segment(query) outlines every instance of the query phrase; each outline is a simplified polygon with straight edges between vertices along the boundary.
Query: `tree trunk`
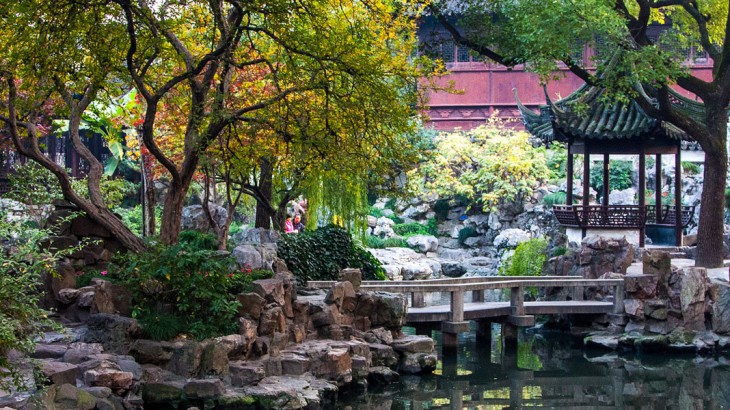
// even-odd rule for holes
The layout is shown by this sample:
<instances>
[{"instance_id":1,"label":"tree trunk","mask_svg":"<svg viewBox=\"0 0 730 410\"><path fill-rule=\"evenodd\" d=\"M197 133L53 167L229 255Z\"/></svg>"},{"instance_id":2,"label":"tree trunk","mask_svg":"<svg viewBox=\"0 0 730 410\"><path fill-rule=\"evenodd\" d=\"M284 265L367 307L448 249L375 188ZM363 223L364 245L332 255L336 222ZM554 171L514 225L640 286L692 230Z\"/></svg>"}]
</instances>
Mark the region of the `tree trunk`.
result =
<instances>
[{"instance_id":1,"label":"tree trunk","mask_svg":"<svg viewBox=\"0 0 730 410\"><path fill-rule=\"evenodd\" d=\"M723 263L723 243L724 225L725 191L728 166L728 157L726 145L726 136L725 121L716 120L717 126L711 127L712 139L716 142L710 151L705 146L704 180L702 191L697 240L696 266L711 268L721 267ZM723 114L727 119L727 110L722 110L721 115L709 117L707 121L711 121Z\"/></svg>"},{"instance_id":2,"label":"tree trunk","mask_svg":"<svg viewBox=\"0 0 730 410\"><path fill-rule=\"evenodd\" d=\"M160 242L170 245L177 242L181 231L182 211L185 197L188 189L172 181L165 200L160 230Z\"/></svg>"},{"instance_id":3,"label":"tree trunk","mask_svg":"<svg viewBox=\"0 0 730 410\"><path fill-rule=\"evenodd\" d=\"M260 163L260 169L259 190L261 195L265 198L267 198L270 204L273 194L273 180L272 182L273 167L270 161L266 158L261 158ZM257 198L255 226L257 228L271 229L271 221L274 214L268 205L261 200Z\"/></svg>"}]
</instances>

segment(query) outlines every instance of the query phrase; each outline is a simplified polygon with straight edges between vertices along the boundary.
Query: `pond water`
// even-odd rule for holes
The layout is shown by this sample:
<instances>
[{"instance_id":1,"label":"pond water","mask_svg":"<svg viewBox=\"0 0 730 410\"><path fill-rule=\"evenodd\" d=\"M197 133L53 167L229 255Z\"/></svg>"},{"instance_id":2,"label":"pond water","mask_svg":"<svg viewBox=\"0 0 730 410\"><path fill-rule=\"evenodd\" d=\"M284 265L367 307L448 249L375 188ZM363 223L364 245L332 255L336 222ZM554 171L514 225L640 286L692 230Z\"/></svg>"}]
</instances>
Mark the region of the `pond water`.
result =
<instances>
[{"instance_id":1,"label":"pond water","mask_svg":"<svg viewBox=\"0 0 730 410\"><path fill-rule=\"evenodd\" d=\"M502 351L498 325L494 325L491 342L476 339L473 332L460 336L459 348L445 351L440 347L439 332L433 333L439 345L439 366L434 374L418 376L404 376L396 383L369 389L365 392L341 392L336 408L341 409L494 409L536 407L563 409L730 409L730 357L697 357L693 355L616 353L584 349L580 338L546 332L521 334L517 352L511 353Z\"/></svg>"}]
</instances>

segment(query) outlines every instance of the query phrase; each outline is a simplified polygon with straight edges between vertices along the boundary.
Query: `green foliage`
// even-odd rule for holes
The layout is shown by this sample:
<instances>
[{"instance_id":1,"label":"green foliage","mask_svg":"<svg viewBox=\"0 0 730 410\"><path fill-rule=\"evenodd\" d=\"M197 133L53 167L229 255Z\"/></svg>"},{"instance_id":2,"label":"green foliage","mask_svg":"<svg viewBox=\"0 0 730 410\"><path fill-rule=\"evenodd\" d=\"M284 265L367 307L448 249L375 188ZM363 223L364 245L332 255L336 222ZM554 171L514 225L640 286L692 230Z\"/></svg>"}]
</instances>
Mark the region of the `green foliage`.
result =
<instances>
[{"instance_id":1,"label":"green foliage","mask_svg":"<svg viewBox=\"0 0 730 410\"><path fill-rule=\"evenodd\" d=\"M335 280L340 270L344 268L358 268L362 270L364 280L384 279L386 277L380 263L365 249L355 244L350 235L345 229L334 225L331 225L296 235L285 235L278 241L278 253L296 277L300 284L310 280Z\"/></svg>"},{"instance_id":2,"label":"green foliage","mask_svg":"<svg viewBox=\"0 0 730 410\"><path fill-rule=\"evenodd\" d=\"M557 191L559 192L554 192L544 196L543 198L543 202L546 206L551 207L554 205L562 205L566 204L567 200L567 193L562 191Z\"/></svg>"},{"instance_id":3,"label":"green foliage","mask_svg":"<svg viewBox=\"0 0 730 410\"><path fill-rule=\"evenodd\" d=\"M29 161L24 164L16 168L15 172L8 174L8 178L10 186L10 191L7 196L12 199L28 205L39 205L50 204L55 200L63 197L57 178L51 172L34 161Z\"/></svg>"},{"instance_id":4,"label":"green foliage","mask_svg":"<svg viewBox=\"0 0 730 410\"><path fill-rule=\"evenodd\" d=\"M273 271L262 269L253 270L249 268L243 268L231 278L231 284L229 290L230 293L234 294L249 293L253 291L252 282L257 280L273 278Z\"/></svg>"},{"instance_id":5,"label":"green foliage","mask_svg":"<svg viewBox=\"0 0 730 410\"><path fill-rule=\"evenodd\" d=\"M232 333L237 328L234 320L239 304L228 291L235 273L230 273L230 267L236 264L232 258L218 255L215 251L199 248L190 243L181 243L172 246L158 245L150 246L148 252L141 254L128 253L122 256L109 267L109 276L121 282L131 292L134 305L133 315L150 320L162 313L171 314L180 319L184 326L182 331L201 339Z\"/></svg>"},{"instance_id":6,"label":"green foliage","mask_svg":"<svg viewBox=\"0 0 730 410\"><path fill-rule=\"evenodd\" d=\"M402 238L390 238L382 239L379 237L373 235L369 235L366 239L367 240L366 245L368 248L379 249L394 247L408 248L409 247L406 240Z\"/></svg>"},{"instance_id":7,"label":"green foliage","mask_svg":"<svg viewBox=\"0 0 730 410\"><path fill-rule=\"evenodd\" d=\"M35 346L34 340L45 330L57 327L47 316L47 312L39 307L42 294L38 286L43 274L56 274L55 269L56 263L63 257L79 249L75 248L52 252L39 245L43 239L51 235L49 232L29 227L18 222L8 222L5 215L0 214L0 240L11 247L0 246L0 390L8 390L12 387L23 389L23 382L19 370L6 354L10 349L26 354L32 353Z\"/></svg>"},{"instance_id":8,"label":"green foliage","mask_svg":"<svg viewBox=\"0 0 730 410\"><path fill-rule=\"evenodd\" d=\"M548 241L544 238L533 238L518 245L514 253L499 270L499 276L541 276L543 265L547 258L546 250ZM526 289L534 300L537 295L538 289L534 287Z\"/></svg>"},{"instance_id":9,"label":"green foliage","mask_svg":"<svg viewBox=\"0 0 730 410\"><path fill-rule=\"evenodd\" d=\"M427 230L426 226L416 222L401 224L397 224L393 226L393 231L398 235L402 236L425 235L429 234Z\"/></svg>"},{"instance_id":10,"label":"green foliage","mask_svg":"<svg viewBox=\"0 0 730 410\"><path fill-rule=\"evenodd\" d=\"M554 142L550 146L546 153L547 155L547 161L546 165L550 173L550 180L565 180L566 176L567 156L567 147L561 143Z\"/></svg>"},{"instance_id":11,"label":"green foliage","mask_svg":"<svg viewBox=\"0 0 730 410\"><path fill-rule=\"evenodd\" d=\"M725 207L728 209L730 209L730 188L727 188L725 191Z\"/></svg>"},{"instance_id":12,"label":"green foliage","mask_svg":"<svg viewBox=\"0 0 730 410\"><path fill-rule=\"evenodd\" d=\"M180 243L194 249L198 249L216 251L218 248L218 241L216 235L211 233L205 233L192 230L180 232L179 241Z\"/></svg>"},{"instance_id":13,"label":"green foliage","mask_svg":"<svg viewBox=\"0 0 730 410\"><path fill-rule=\"evenodd\" d=\"M145 311L138 316L138 320L146 335L153 340L163 341L166 340L171 340L179 334L185 331L184 321L179 317L173 314L161 313L163 312Z\"/></svg>"},{"instance_id":14,"label":"green foliage","mask_svg":"<svg viewBox=\"0 0 730 410\"><path fill-rule=\"evenodd\" d=\"M609 191L616 190L623 190L632 187L634 183L632 179L633 171L633 164L631 161L617 160L609 160ZM590 184L598 192L599 198L602 194L603 190L603 161L598 161L590 167Z\"/></svg>"},{"instance_id":15,"label":"green foliage","mask_svg":"<svg viewBox=\"0 0 730 410\"><path fill-rule=\"evenodd\" d=\"M682 161L681 164L683 172L692 175L696 175L700 173L700 167L698 164L691 162L686 161Z\"/></svg>"},{"instance_id":16,"label":"green foliage","mask_svg":"<svg viewBox=\"0 0 730 410\"><path fill-rule=\"evenodd\" d=\"M99 182L99 187L104 202L108 208L115 208L120 206L125 196L129 193L133 192L136 188L134 184L122 178L112 178L105 174L103 174ZM86 178L82 178L80 179L73 179L71 183L73 189L76 193L85 198L88 198L88 183Z\"/></svg>"},{"instance_id":17,"label":"green foliage","mask_svg":"<svg viewBox=\"0 0 730 410\"><path fill-rule=\"evenodd\" d=\"M567 248L564 246L558 246L554 248L552 252L552 256L555 257L565 255L567 252Z\"/></svg>"},{"instance_id":18,"label":"green foliage","mask_svg":"<svg viewBox=\"0 0 730 410\"><path fill-rule=\"evenodd\" d=\"M533 238L518 245L512 257L508 259L504 266L500 270L500 275L507 276L538 276L541 274L543 265L546 259L546 254L547 242L545 238Z\"/></svg>"},{"instance_id":19,"label":"green foliage","mask_svg":"<svg viewBox=\"0 0 730 410\"><path fill-rule=\"evenodd\" d=\"M369 215L379 218L383 216L383 214L382 209L371 206L369 210Z\"/></svg>"},{"instance_id":20,"label":"green foliage","mask_svg":"<svg viewBox=\"0 0 730 410\"><path fill-rule=\"evenodd\" d=\"M436 218L430 218L425 225L426 231L429 235L436 236L438 236L438 222Z\"/></svg>"},{"instance_id":21,"label":"green foliage","mask_svg":"<svg viewBox=\"0 0 730 410\"><path fill-rule=\"evenodd\" d=\"M476 228L470 226L468 227L461 228L458 234L458 241L460 245L463 245L466 239L472 237L477 236L477 233Z\"/></svg>"},{"instance_id":22,"label":"green foliage","mask_svg":"<svg viewBox=\"0 0 730 410\"><path fill-rule=\"evenodd\" d=\"M449 204L449 200L445 199L440 199L435 202L433 209L436 215L436 217L439 221L443 221L447 219L449 210L450 208Z\"/></svg>"},{"instance_id":23,"label":"green foliage","mask_svg":"<svg viewBox=\"0 0 730 410\"><path fill-rule=\"evenodd\" d=\"M114 209L115 213L120 215L123 222L131 231L139 236L141 236L143 232L143 222L142 213L143 209L141 205L137 205L132 208L125 208L119 207ZM162 208L156 205L155 210L155 216L156 232L159 232L160 225L162 217Z\"/></svg>"},{"instance_id":24,"label":"green foliage","mask_svg":"<svg viewBox=\"0 0 730 410\"><path fill-rule=\"evenodd\" d=\"M530 195L539 181L547 179L549 172L546 163L544 147L533 147L529 142L528 133L512 130L493 118L487 124L467 132L460 131L441 134L436 139L436 148L432 156L417 169L409 173L409 182L420 186L422 190L434 192L443 197L464 197L469 206L477 205L480 209L491 210L502 204Z\"/></svg>"}]
</instances>

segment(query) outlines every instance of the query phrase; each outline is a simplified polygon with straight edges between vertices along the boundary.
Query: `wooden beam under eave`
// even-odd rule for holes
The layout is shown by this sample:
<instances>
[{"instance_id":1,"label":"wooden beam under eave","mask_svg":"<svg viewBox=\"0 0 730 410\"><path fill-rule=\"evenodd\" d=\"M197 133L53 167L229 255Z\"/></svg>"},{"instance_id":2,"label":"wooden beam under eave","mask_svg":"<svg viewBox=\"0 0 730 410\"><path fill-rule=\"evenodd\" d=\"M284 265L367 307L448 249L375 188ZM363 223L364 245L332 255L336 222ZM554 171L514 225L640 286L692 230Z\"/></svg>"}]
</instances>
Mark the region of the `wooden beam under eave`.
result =
<instances>
[{"instance_id":1,"label":"wooden beam under eave","mask_svg":"<svg viewBox=\"0 0 730 410\"><path fill-rule=\"evenodd\" d=\"M568 144L567 165L566 167L567 179L566 205L573 205L573 190L574 168L574 158L571 152L571 143L569 140Z\"/></svg>"},{"instance_id":2,"label":"wooden beam under eave","mask_svg":"<svg viewBox=\"0 0 730 410\"><path fill-rule=\"evenodd\" d=\"M642 149L642 152L639 157L639 191L638 196L639 202L639 206L645 209L646 203L645 197L646 181L645 172L646 174L645 154ZM645 245L646 227L644 222L639 231L639 247L643 248Z\"/></svg>"}]
</instances>

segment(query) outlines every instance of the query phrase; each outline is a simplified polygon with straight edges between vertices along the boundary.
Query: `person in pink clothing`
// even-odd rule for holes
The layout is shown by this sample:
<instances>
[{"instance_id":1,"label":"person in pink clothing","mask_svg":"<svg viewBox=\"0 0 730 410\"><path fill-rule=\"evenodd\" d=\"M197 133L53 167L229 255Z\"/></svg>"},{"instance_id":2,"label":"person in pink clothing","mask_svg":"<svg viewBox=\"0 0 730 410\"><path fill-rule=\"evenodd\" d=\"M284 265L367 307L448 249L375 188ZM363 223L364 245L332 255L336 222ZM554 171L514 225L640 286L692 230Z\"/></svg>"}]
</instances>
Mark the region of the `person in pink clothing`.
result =
<instances>
[{"instance_id":1,"label":"person in pink clothing","mask_svg":"<svg viewBox=\"0 0 730 410\"><path fill-rule=\"evenodd\" d=\"M284 229L285 233L293 233L295 232L291 216L287 216L285 223Z\"/></svg>"}]
</instances>

